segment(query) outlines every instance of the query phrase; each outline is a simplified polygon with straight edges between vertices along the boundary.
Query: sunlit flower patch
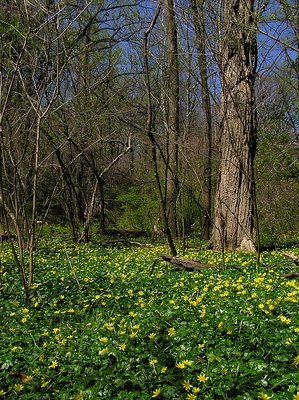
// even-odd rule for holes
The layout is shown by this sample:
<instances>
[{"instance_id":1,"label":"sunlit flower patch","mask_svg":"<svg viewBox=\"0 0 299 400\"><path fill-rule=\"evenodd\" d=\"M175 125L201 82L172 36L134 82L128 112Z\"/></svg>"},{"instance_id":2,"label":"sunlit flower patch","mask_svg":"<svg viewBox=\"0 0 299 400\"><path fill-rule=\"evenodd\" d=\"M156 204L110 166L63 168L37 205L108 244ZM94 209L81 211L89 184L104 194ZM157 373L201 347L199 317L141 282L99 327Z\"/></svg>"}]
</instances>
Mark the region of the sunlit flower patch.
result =
<instances>
[{"instance_id":1,"label":"sunlit flower patch","mask_svg":"<svg viewBox=\"0 0 299 400\"><path fill-rule=\"evenodd\" d=\"M168 250L162 247L130 249L102 248L96 245L68 245L53 242L45 244L35 253L36 276L32 303L25 302L9 248L1 255L1 265L4 272L1 277L1 313L0 330L2 341L0 349L0 399L124 399L218 399L299 399L299 377L298 342L299 336L298 281L282 279L281 273L286 271L287 262L281 252L263 253L261 267L257 270L255 256L244 253L227 253L223 259L222 254L208 250L192 251L184 256L207 262L217 267L191 273L175 269L163 261L153 262Z\"/></svg>"}]
</instances>

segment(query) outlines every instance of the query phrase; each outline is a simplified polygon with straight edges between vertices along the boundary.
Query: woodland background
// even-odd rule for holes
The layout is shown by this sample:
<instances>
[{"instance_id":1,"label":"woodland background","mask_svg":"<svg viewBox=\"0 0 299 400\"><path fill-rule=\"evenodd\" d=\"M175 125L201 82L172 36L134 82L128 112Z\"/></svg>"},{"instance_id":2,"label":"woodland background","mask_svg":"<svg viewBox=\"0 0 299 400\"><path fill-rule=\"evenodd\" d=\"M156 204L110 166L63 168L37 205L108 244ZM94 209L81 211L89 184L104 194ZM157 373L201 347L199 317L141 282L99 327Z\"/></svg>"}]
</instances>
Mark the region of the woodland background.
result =
<instances>
[{"instance_id":1,"label":"woodland background","mask_svg":"<svg viewBox=\"0 0 299 400\"><path fill-rule=\"evenodd\" d=\"M0 35L1 45L0 55L1 71L0 81L1 173L1 231L18 231L22 247L33 245L37 223L69 224L74 240L85 241L90 239L90 226L101 232L113 229L139 231L152 235L164 231L154 176L159 175L162 197L167 204L169 194L173 142L177 152L177 191L175 201L167 213L175 212L174 236L197 234L206 239L210 239L213 226L213 211L220 151L221 121L220 105L221 99L220 43L223 23L222 2L181 0L161 3L154 1L41 1L1 1ZM298 1L255 1L254 12L258 54L255 80L256 108L258 123L255 174L260 238L266 243L298 237L299 174L298 159L299 32ZM177 72L176 139L171 138L171 114L170 75L175 67ZM150 85L152 142L148 134L148 91L145 61L145 38L147 34L147 66ZM177 47L171 55L169 16L170 9ZM153 146L157 164L154 172L152 152ZM160 7L155 24L151 26Z\"/></svg>"}]
</instances>

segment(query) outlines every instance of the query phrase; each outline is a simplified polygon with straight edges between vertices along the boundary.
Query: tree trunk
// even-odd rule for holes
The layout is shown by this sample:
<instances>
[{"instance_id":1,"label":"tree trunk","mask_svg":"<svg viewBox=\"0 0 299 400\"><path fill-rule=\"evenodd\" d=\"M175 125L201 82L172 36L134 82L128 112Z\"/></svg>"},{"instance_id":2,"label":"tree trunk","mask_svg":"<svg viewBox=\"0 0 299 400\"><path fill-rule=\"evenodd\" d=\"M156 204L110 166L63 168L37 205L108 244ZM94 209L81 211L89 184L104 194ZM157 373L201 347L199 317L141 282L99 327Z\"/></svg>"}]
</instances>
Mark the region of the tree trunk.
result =
<instances>
[{"instance_id":1,"label":"tree trunk","mask_svg":"<svg viewBox=\"0 0 299 400\"><path fill-rule=\"evenodd\" d=\"M167 86L166 91L167 95L166 100L166 117L168 153L167 178L167 186L166 201L168 222L172 235L177 235L177 201L179 188L178 179L178 149L179 127L179 79L178 56L177 34L174 9L174 4L173 0L164 0L164 8L166 23L166 31L168 51Z\"/></svg>"},{"instance_id":2,"label":"tree trunk","mask_svg":"<svg viewBox=\"0 0 299 400\"><path fill-rule=\"evenodd\" d=\"M146 131L150 142L151 148L152 162L155 181L160 207L160 212L163 229L164 233L167 238L170 250L172 255L175 256L177 255L175 244L173 240L171 230L169 226L169 221L167 217L166 209L166 205L163 194L161 182L158 170L158 164L156 148L157 143L153 132L153 125L154 117L153 112L152 97L150 76L149 65L149 59L148 55L149 51L148 42L148 38L158 18L160 12L161 6L161 2L159 2L156 12L148 28L144 33L143 47L144 63L144 72L146 89L147 99L147 112Z\"/></svg>"},{"instance_id":3,"label":"tree trunk","mask_svg":"<svg viewBox=\"0 0 299 400\"><path fill-rule=\"evenodd\" d=\"M204 116L204 125L202 135L202 147L201 151L203 158L203 181L202 202L204 214L203 213L202 228L202 238L207 240L210 239L211 223L211 212L212 184L211 180L212 172L211 162L212 152L212 121L210 95L208 83L208 73L207 66L206 45L205 23L204 8L204 0L190 0L190 3L192 11L196 37L197 53L198 64L200 69L201 97Z\"/></svg>"},{"instance_id":4,"label":"tree trunk","mask_svg":"<svg viewBox=\"0 0 299 400\"><path fill-rule=\"evenodd\" d=\"M222 4L222 36L220 40L220 66L222 82L221 113L222 120L220 146L220 152L218 185L215 203L215 222L213 234L213 245L215 249L232 249L240 247L247 249L253 249L254 235L253 236L254 185L253 164L256 145L256 112L254 86L257 54L256 47L256 28L254 18L254 0L225 0Z\"/></svg>"}]
</instances>

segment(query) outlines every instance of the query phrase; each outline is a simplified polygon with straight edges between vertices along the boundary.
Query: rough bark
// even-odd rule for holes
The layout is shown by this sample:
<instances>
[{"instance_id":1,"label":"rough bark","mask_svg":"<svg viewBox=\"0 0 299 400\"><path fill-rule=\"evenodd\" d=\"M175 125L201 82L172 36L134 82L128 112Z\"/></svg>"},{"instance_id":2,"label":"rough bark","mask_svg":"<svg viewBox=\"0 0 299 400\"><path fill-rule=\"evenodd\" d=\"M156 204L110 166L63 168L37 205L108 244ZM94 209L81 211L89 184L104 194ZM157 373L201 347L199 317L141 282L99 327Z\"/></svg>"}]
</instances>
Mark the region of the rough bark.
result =
<instances>
[{"instance_id":1,"label":"rough bark","mask_svg":"<svg viewBox=\"0 0 299 400\"><path fill-rule=\"evenodd\" d=\"M222 36L220 43L220 66L222 82L221 112L222 116L218 185L215 202L215 221L213 233L213 243L214 249L232 249L242 247L251 251L254 247L253 215L254 209L254 184L253 165L256 143L256 115L254 85L256 70L256 29L254 19L254 0L228 0L223 1Z\"/></svg>"},{"instance_id":2,"label":"rough bark","mask_svg":"<svg viewBox=\"0 0 299 400\"><path fill-rule=\"evenodd\" d=\"M168 63L167 72L167 85L166 92L167 96L166 100L167 108L166 119L168 152L167 167L167 190L166 201L168 222L172 235L177 235L177 209L178 185L178 149L179 127L179 78L178 55L177 33L176 26L173 0L164 0L164 8L166 24L166 30L168 53L167 59Z\"/></svg>"},{"instance_id":3,"label":"rough bark","mask_svg":"<svg viewBox=\"0 0 299 400\"><path fill-rule=\"evenodd\" d=\"M180 257L176 257L164 254L162 254L161 257L163 260L169 262L179 268L190 270L203 269L208 268L212 268L213 266L207 263L202 263L198 261L190 259Z\"/></svg>"}]
</instances>

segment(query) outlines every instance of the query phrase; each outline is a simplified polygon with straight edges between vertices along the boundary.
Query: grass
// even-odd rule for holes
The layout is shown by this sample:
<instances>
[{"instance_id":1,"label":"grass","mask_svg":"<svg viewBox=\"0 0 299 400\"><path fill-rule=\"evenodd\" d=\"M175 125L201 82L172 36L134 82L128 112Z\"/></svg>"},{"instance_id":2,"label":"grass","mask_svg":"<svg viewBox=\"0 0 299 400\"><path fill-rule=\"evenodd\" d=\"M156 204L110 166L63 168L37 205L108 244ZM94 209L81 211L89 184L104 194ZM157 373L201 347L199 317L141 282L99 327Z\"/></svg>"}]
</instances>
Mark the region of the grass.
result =
<instances>
[{"instance_id":1,"label":"grass","mask_svg":"<svg viewBox=\"0 0 299 400\"><path fill-rule=\"evenodd\" d=\"M102 248L96 244L78 245L44 241L35 255L36 275L31 304L25 303L11 253L5 243L1 247L0 282L1 299L0 308L0 399L75 399L188 399L282 399L299 400L299 316L298 309L299 281L283 279L280 274L291 270L291 263L278 251L262 253L262 266L257 272L253 255L242 253L226 253L225 268L221 268L222 256L209 250L194 250L185 255L220 267L191 273L176 269L162 261L154 262L166 249L161 246L150 248ZM293 248L292 253L299 255L299 249Z\"/></svg>"}]
</instances>

